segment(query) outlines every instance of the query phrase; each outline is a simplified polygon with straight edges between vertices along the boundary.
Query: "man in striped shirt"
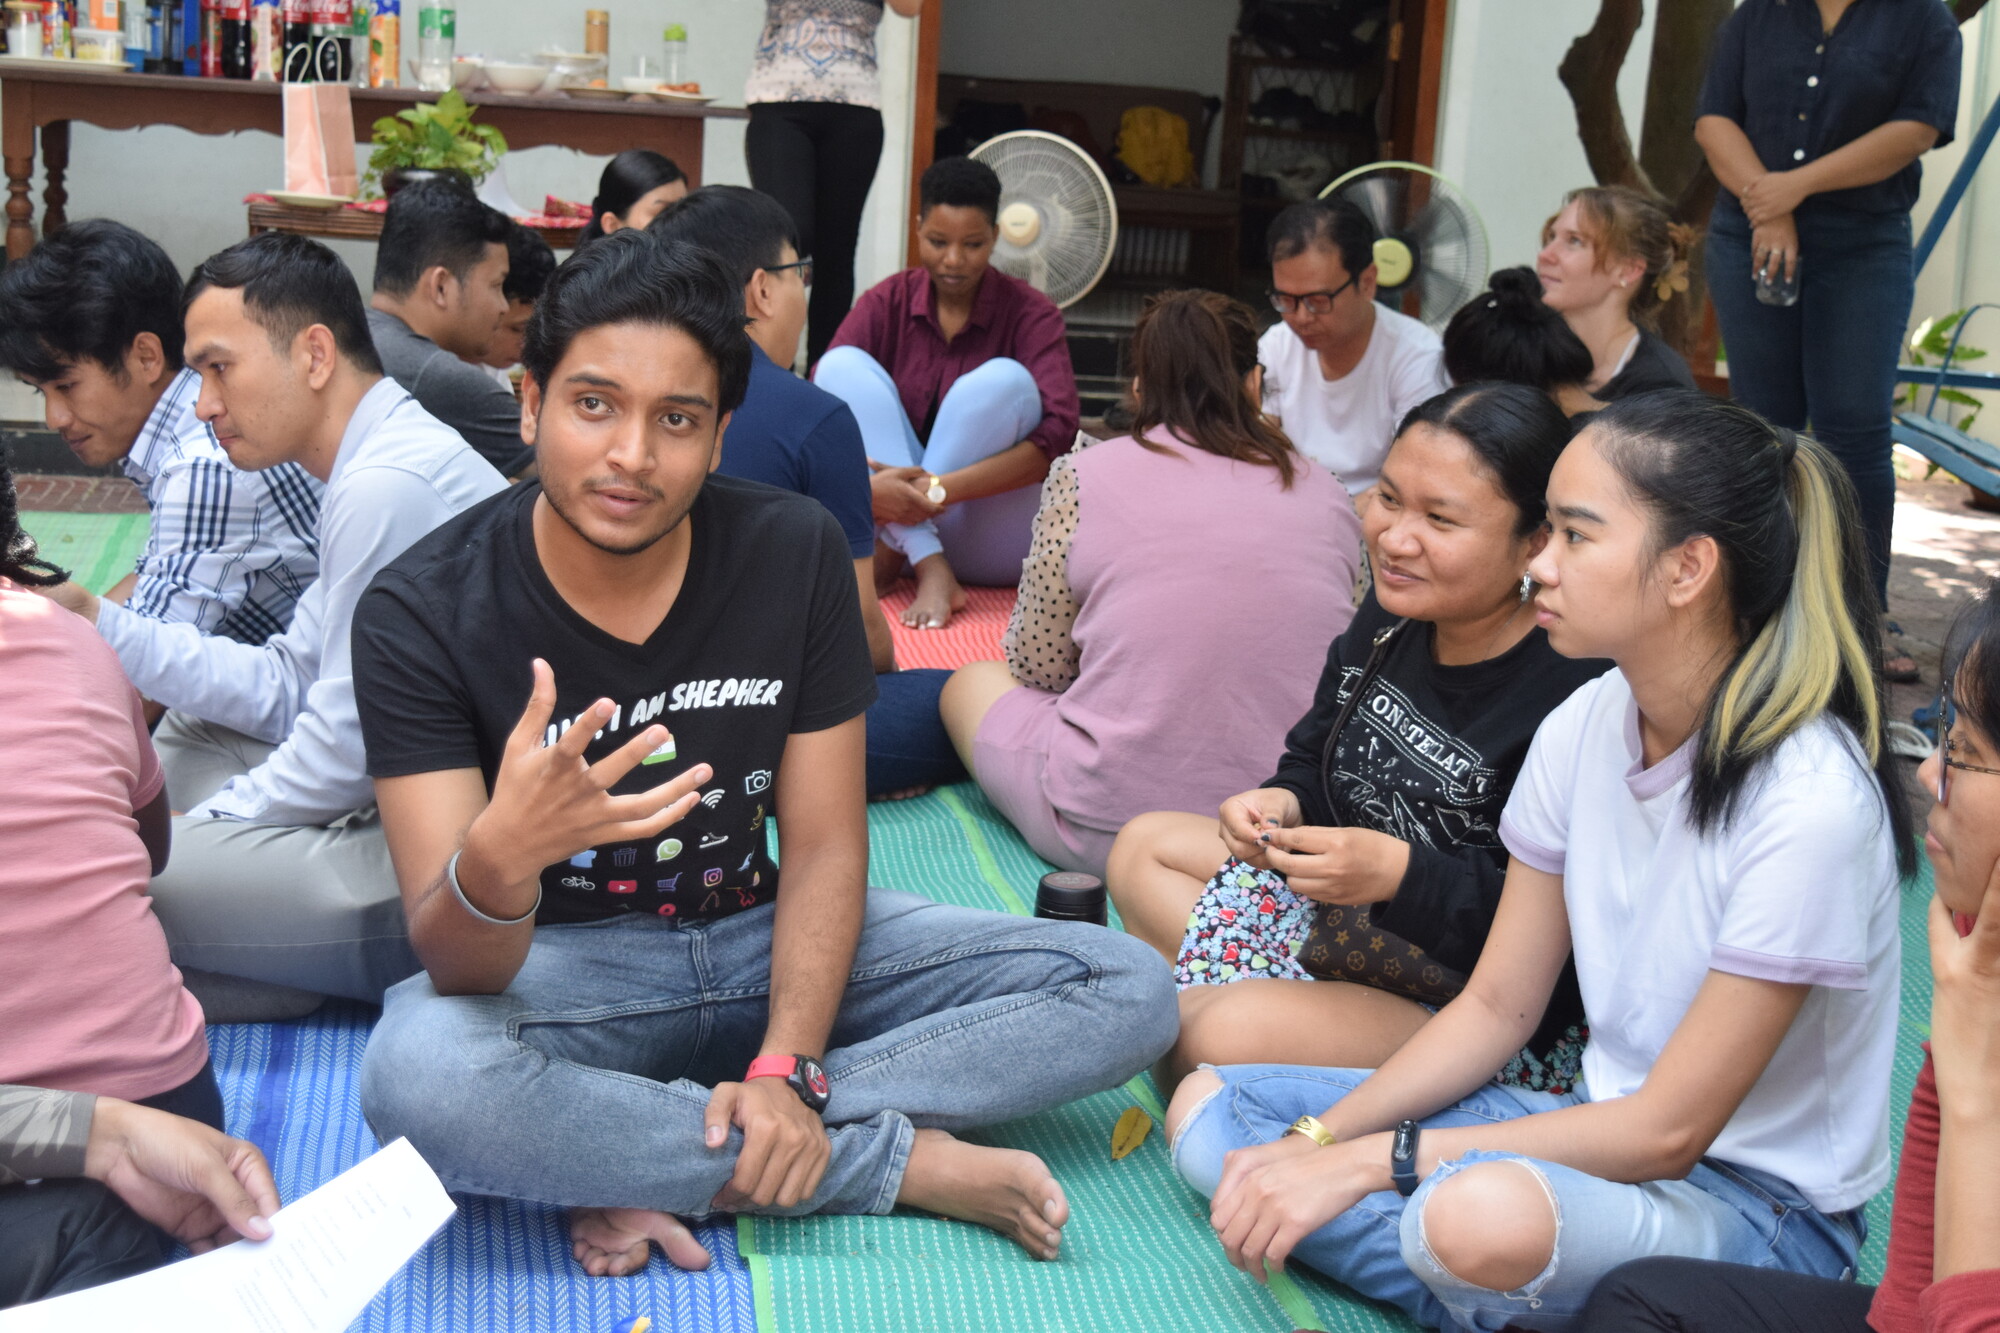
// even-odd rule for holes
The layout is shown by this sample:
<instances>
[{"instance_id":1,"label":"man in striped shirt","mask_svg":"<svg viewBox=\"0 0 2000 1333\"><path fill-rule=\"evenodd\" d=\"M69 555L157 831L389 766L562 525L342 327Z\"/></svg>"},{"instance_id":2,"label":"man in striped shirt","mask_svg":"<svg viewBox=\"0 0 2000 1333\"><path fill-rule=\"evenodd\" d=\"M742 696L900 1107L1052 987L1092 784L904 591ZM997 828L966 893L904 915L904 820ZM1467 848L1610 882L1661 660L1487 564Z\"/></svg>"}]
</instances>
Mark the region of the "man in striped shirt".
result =
<instances>
[{"instance_id":1,"label":"man in striped shirt","mask_svg":"<svg viewBox=\"0 0 2000 1333\"><path fill-rule=\"evenodd\" d=\"M317 575L320 484L294 463L248 473L233 466L195 409L201 379L182 362L181 279L161 246L121 223L94 219L71 225L0 274L0 365L43 394L47 422L86 465L117 465L146 495L152 528L136 570L110 596L149 620L190 623L201 630L257 646L288 626L300 596Z\"/></svg>"}]
</instances>

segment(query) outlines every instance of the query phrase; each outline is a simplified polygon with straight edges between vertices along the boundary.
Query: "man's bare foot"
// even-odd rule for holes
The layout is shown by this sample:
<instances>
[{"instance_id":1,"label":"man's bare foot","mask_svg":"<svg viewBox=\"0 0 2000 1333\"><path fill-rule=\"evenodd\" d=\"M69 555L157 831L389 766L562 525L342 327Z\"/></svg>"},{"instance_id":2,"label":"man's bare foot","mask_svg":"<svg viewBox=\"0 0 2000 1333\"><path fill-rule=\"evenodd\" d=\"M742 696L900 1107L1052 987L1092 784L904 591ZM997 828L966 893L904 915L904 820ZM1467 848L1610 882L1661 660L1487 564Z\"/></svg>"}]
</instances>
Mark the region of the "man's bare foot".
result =
<instances>
[{"instance_id":1,"label":"man's bare foot","mask_svg":"<svg viewBox=\"0 0 2000 1333\"><path fill-rule=\"evenodd\" d=\"M952 616L967 605L967 597L942 554L928 557L918 563L916 570L918 586L912 602L901 614L901 621L908 627L941 629L947 626Z\"/></svg>"},{"instance_id":2,"label":"man's bare foot","mask_svg":"<svg viewBox=\"0 0 2000 1333\"><path fill-rule=\"evenodd\" d=\"M927 784L876 794L868 798L872 802L888 802L908 800L923 796L932 790L932 786Z\"/></svg>"},{"instance_id":3,"label":"man's bare foot","mask_svg":"<svg viewBox=\"0 0 2000 1333\"><path fill-rule=\"evenodd\" d=\"M1062 1189L1039 1158L1028 1152L967 1144L940 1130L918 1129L897 1200L903 1205L983 1225L1016 1241L1037 1258L1052 1260L1058 1257L1061 1230L1070 1214Z\"/></svg>"},{"instance_id":4,"label":"man's bare foot","mask_svg":"<svg viewBox=\"0 0 2000 1333\"><path fill-rule=\"evenodd\" d=\"M574 1256L591 1276L623 1276L642 1271L650 1259L650 1243L658 1242L670 1263L685 1271L704 1271L712 1261L709 1253L678 1218L664 1212L626 1208L575 1208L569 1213Z\"/></svg>"}]
</instances>

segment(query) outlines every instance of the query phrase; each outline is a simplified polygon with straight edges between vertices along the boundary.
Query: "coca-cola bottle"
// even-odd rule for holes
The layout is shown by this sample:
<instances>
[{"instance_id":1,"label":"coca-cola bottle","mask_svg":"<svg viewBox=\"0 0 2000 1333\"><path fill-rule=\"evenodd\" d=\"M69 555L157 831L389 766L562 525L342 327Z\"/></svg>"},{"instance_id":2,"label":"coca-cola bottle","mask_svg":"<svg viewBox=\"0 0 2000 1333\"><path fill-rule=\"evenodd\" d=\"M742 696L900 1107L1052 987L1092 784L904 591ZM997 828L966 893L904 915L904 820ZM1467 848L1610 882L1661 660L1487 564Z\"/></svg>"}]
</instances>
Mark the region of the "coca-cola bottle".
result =
<instances>
[{"instance_id":1,"label":"coca-cola bottle","mask_svg":"<svg viewBox=\"0 0 2000 1333\"><path fill-rule=\"evenodd\" d=\"M249 0L220 0L219 17L220 51L220 72L223 78L248 80L251 76L253 67L253 44Z\"/></svg>"},{"instance_id":2,"label":"coca-cola bottle","mask_svg":"<svg viewBox=\"0 0 2000 1333\"><path fill-rule=\"evenodd\" d=\"M312 47L310 16L305 0L282 0L283 59L281 69L282 82L293 83L314 81L314 59Z\"/></svg>"}]
</instances>

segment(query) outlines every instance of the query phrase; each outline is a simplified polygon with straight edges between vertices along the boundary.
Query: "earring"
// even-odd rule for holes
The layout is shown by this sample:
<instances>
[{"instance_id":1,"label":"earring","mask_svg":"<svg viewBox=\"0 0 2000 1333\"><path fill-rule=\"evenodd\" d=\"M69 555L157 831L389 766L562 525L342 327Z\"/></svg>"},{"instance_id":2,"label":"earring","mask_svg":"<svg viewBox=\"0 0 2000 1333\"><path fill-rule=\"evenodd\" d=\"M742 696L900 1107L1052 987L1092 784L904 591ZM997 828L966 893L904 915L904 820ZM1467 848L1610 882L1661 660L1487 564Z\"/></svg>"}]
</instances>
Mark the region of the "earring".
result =
<instances>
[{"instance_id":1,"label":"earring","mask_svg":"<svg viewBox=\"0 0 2000 1333\"><path fill-rule=\"evenodd\" d=\"M1519 586L1519 600L1523 603L1527 603L1533 594L1535 584L1531 574L1524 571Z\"/></svg>"}]
</instances>

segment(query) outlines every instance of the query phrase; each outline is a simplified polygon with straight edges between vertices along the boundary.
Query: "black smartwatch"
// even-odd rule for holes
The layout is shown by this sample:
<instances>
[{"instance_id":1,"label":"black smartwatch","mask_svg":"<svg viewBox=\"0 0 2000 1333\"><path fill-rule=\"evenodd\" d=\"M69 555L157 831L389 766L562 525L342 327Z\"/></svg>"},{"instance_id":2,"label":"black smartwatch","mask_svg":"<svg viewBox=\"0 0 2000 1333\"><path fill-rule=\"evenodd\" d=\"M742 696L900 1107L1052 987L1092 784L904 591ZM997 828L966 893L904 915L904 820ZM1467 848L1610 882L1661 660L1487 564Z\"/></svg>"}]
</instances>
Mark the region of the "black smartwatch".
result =
<instances>
[{"instance_id":1,"label":"black smartwatch","mask_svg":"<svg viewBox=\"0 0 2000 1333\"><path fill-rule=\"evenodd\" d=\"M1392 1141L1391 1160L1392 1179L1399 1193L1405 1197L1411 1196L1419 1186L1422 1178L1418 1170L1417 1161L1420 1127L1415 1120L1404 1120L1396 1127Z\"/></svg>"},{"instance_id":2,"label":"black smartwatch","mask_svg":"<svg viewBox=\"0 0 2000 1333\"><path fill-rule=\"evenodd\" d=\"M830 1082L822 1065L811 1056L798 1055L793 1057L763 1056L753 1061L745 1076L745 1081L761 1077L781 1077L808 1108L817 1114L823 1114L830 1100Z\"/></svg>"}]
</instances>

